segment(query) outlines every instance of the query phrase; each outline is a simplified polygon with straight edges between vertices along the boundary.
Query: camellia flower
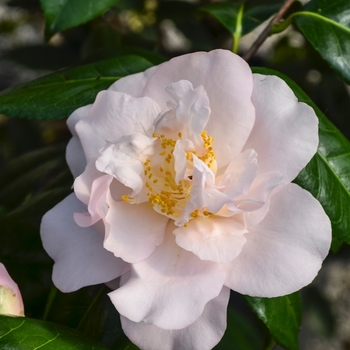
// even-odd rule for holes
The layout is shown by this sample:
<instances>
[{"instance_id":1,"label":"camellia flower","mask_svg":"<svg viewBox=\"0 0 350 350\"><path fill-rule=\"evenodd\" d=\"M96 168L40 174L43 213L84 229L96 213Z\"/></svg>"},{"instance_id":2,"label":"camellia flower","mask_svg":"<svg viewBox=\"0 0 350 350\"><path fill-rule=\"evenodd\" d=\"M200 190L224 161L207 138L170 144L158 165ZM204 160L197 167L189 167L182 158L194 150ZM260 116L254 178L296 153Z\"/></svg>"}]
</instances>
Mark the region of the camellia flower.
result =
<instances>
[{"instance_id":1,"label":"camellia flower","mask_svg":"<svg viewBox=\"0 0 350 350\"><path fill-rule=\"evenodd\" d=\"M120 314L123 330L130 339L142 349L210 349L218 343L226 329L226 310L230 289L251 296L274 297L292 293L310 283L316 275L329 249L331 237L330 222L319 202L309 193L291 182L316 152L318 141L318 121L312 108L298 101L290 88L278 77L253 74L244 60L228 51L217 50L207 53L196 53L178 57L144 72L120 79L107 90L99 93L94 104L77 109L67 120L73 136L67 147L67 160L75 179L74 192L45 215L42 222L42 238L45 249L54 260L53 281L61 291L70 292L85 286L120 279L119 288L108 294Z\"/></svg>"},{"instance_id":2,"label":"camellia flower","mask_svg":"<svg viewBox=\"0 0 350 350\"><path fill-rule=\"evenodd\" d=\"M0 262L0 314L5 315L24 316L24 307L22 297L19 289L16 283L12 279L8 273L4 265Z\"/></svg>"}]
</instances>

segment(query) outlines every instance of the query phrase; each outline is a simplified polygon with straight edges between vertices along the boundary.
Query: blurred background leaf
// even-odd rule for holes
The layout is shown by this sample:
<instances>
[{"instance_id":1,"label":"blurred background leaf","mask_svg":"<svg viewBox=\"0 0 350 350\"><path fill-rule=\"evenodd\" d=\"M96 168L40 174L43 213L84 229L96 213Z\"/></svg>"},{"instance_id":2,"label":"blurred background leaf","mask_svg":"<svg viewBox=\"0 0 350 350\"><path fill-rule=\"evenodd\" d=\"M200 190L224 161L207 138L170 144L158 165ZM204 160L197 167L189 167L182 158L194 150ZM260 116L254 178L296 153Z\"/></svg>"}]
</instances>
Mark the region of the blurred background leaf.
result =
<instances>
[{"instance_id":1,"label":"blurred background leaf","mask_svg":"<svg viewBox=\"0 0 350 350\"><path fill-rule=\"evenodd\" d=\"M84 23L102 14L109 8L115 4L119 0L101 0L97 1L93 0L40 0L46 20L46 34L47 40L56 33L66 29L74 27Z\"/></svg>"}]
</instances>

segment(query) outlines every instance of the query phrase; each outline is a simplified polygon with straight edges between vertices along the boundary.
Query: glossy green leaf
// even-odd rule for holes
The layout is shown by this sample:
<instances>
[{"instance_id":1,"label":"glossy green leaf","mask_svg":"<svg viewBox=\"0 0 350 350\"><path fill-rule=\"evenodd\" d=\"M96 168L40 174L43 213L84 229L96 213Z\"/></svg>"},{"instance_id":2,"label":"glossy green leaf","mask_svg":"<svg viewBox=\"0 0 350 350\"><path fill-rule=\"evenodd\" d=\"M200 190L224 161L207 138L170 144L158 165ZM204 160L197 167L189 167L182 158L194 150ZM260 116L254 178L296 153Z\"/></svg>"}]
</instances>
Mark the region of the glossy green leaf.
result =
<instances>
[{"instance_id":1,"label":"glossy green leaf","mask_svg":"<svg viewBox=\"0 0 350 350\"><path fill-rule=\"evenodd\" d=\"M315 198L319 200L330 219L332 224L332 235L338 240L350 244L350 143L340 131L335 127L302 90L290 79L281 73L264 68L254 68L252 72L268 75L276 75L282 78L290 87L294 92L299 100L308 104L314 109L319 119L319 146L316 154L298 176L298 177L293 181L312 193Z\"/></svg>"},{"instance_id":2,"label":"glossy green leaf","mask_svg":"<svg viewBox=\"0 0 350 350\"><path fill-rule=\"evenodd\" d=\"M242 25L242 31L241 29L242 36L252 31L253 30L270 17L280 9L280 4L270 4L268 5L257 5L253 7L243 8ZM244 4L236 3L218 3L205 7L201 8L201 10L207 12L213 16L221 23L233 34L237 29L237 21L239 13L240 8Z\"/></svg>"},{"instance_id":3,"label":"glossy green leaf","mask_svg":"<svg viewBox=\"0 0 350 350\"><path fill-rule=\"evenodd\" d=\"M301 323L302 313L302 307L299 293L295 293L290 295L274 298L258 298L245 296L247 303L256 314L265 324L268 328L272 336L278 344L289 350L298 350L298 334Z\"/></svg>"},{"instance_id":4,"label":"glossy green leaf","mask_svg":"<svg viewBox=\"0 0 350 350\"><path fill-rule=\"evenodd\" d=\"M23 350L35 349L50 350L102 350L107 348L73 330L63 326L47 322L26 318L18 317L0 316L0 349Z\"/></svg>"},{"instance_id":5,"label":"glossy green leaf","mask_svg":"<svg viewBox=\"0 0 350 350\"><path fill-rule=\"evenodd\" d=\"M112 6L118 2L118 0L44 0L40 0L41 5L46 19L46 34L47 38L60 31L80 25L100 15Z\"/></svg>"},{"instance_id":6,"label":"glossy green leaf","mask_svg":"<svg viewBox=\"0 0 350 350\"><path fill-rule=\"evenodd\" d=\"M111 59L94 63L76 68L66 69L18 86L0 93L0 113L10 117L15 117L31 119L59 119L67 116L79 107L93 102L98 92L109 87L114 82L120 78L125 76L143 71L153 65L150 62L141 57L131 55Z\"/></svg>"},{"instance_id":7,"label":"glossy green leaf","mask_svg":"<svg viewBox=\"0 0 350 350\"><path fill-rule=\"evenodd\" d=\"M294 15L293 21L312 45L336 72L341 79L350 84L350 44L350 28L331 19L312 12L300 12Z\"/></svg>"}]
</instances>

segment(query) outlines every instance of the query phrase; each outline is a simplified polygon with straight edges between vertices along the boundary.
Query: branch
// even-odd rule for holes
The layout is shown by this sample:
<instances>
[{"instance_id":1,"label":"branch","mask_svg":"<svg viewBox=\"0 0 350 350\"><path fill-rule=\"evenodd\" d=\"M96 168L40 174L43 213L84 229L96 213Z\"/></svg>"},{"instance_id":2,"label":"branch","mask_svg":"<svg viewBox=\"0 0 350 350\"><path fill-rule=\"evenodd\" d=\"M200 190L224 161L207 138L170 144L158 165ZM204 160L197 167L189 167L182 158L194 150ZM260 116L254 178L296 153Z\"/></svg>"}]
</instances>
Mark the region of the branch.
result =
<instances>
[{"instance_id":1,"label":"branch","mask_svg":"<svg viewBox=\"0 0 350 350\"><path fill-rule=\"evenodd\" d=\"M261 33L251 47L246 53L243 57L246 61L247 61L254 56L254 55L267 38L274 24L276 24L284 15L291 6L293 4L294 0L286 0L276 15L269 23Z\"/></svg>"}]
</instances>

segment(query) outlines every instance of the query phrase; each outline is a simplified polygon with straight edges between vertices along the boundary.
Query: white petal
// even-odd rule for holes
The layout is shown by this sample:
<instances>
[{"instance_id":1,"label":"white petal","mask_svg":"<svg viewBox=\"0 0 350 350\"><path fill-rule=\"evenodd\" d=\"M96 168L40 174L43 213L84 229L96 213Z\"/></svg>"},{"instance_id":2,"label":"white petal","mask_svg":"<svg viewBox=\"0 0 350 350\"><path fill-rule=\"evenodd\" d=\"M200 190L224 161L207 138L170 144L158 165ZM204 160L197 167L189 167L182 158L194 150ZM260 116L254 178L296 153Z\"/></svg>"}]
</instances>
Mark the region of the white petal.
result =
<instances>
[{"instance_id":1,"label":"white petal","mask_svg":"<svg viewBox=\"0 0 350 350\"><path fill-rule=\"evenodd\" d=\"M184 179L187 167L187 164L186 151L194 151L195 149L193 143L189 140L178 140L175 146L173 156L174 154L174 169L176 174L175 178L175 182L178 184L180 180Z\"/></svg>"},{"instance_id":2,"label":"white petal","mask_svg":"<svg viewBox=\"0 0 350 350\"><path fill-rule=\"evenodd\" d=\"M256 121L254 127L244 149L253 148L258 152L259 169L259 173L274 171L278 171L284 175L284 183L288 183L294 179L310 160L317 150L318 142L318 120L313 109L304 103L299 103L293 92L283 80L275 76L266 76L254 74L254 86L252 100L256 110Z\"/></svg>"},{"instance_id":3,"label":"white petal","mask_svg":"<svg viewBox=\"0 0 350 350\"><path fill-rule=\"evenodd\" d=\"M71 292L79 289L85 286L107 282L120 276L128 267L128 265L103 248L103 236L97 232L91 227L87 228L83 228L77 225L73 218L73 213L86 211L86 207L76 198L74 194L73 193L44 215L41 225L41 236L44 248L55 262L53 270L53 280L58 289L64 292Z\"/></svg>"},{"instance_id":4,"label":"white petal","mask_svg":"<svg viewBox=\"0 0 350 350\"><path fill-rule=\"evenodd\" d=\"M87 117L77 123L76 129L82 143L87 160L95 160L99 155L99 150L104 147L107 141L114 141L124 135L129 135L137 133L146 134L152 134L153 130L153 122L160 111L159 106L147 97L137 98L122 93L110 91L101 91L97 96L95 101L91 108Z\"/></svg>"},{"instance_id":5,"label":"white petal","mask_svg":"<svg viewBox=\"0 0 350 350\"><path fill-rule=\"evenodd\" d=\"M86 164L86 160L82 145L75 130L75 126L77 122L87 116L89 112L91 105L87 105L77 109L71 114L67 120L67 124L69 129L73 136L70 140L67 146L66 153L66 159L69 167L72 173L74 178L80 175L84 171Z\"/></svg>"},{"instance_id":6,"label":"white petal","mask_svg":"<svg viewBox=\"0 0 350 350\"><path fill-rule=\"evenodd\" d=\"M237 257L240 253L246 241L244 235L247 231L244 226L239 223L232 218L222 218L218 217L208 218L203 218L199 217L190 221L187 227L180 227L173 231L176 237L176 243L181 247L196 254L201 259L221 263L226 263Z\"/></svg>"},{"instance_id":7,"label":"white petal","mask_svg":"<svg viewBox=\"0 0 350 350\"><path fill-rule=\"evenodd\" d=\"M131 188L135 191L131 195L134 196L140 192L143 187L143 180L142 178L144 170L143 162L154 154L153 144L156 139L140 134L139 134L121 136L115 143L109 144L101 150L101 156L96 161L96 168L100 171L112 175L120 182L126 186Z\"/></svg>"},{"instance_id":8,"label":"white petal","mask_svg":"<svg viewBox=\"0 0 350 350\"><path fill-rule=\"evenodd\" d=\"M113 91L123 92L134 97L143 97L143 90L146 84L149 79L160 66L159 66L155 66L150 68L143 72L129 75L118 80L107 89Z\"/></svg>"},{"instance_id":9,"label":"white petal","mask_svg":"<svg viewBox=\"0 0 350 350\"><path fill-rule=\"evenodd\" d=\"M148 203L136 204L131 204L123 202L116 202L110 196L107 201L110 208L105 219L109 226L109 231L106 236L104 247L116 256L121 258L125 261L132 263L138 262L148 257L163 240L166 226L169 219L165 216L159 214L152 209Z\"/></svg>"},{"instance_id":10,"label":"white petal","mask_svg":"<svg viewBox=\"0 0 350 350\"><path fill-rule=\"evenodd\" d=\"M138 263L132 265L131 276L119 289L109 294L112 301L120 314L135 322L142 322L166 329L180 329L188 326L197 320L203 312L206 304L211 300L218 296L221 290L225 276L220 265L206 261L202 261L192 253L186 251L176 245L173 233L175 226L169 222L163 243L157 247L150 257Z\"/></svg>"},{"instance_id":11,"label":"white petal","mask_svg":"<svg viewBox=\"0 0 350 350\"><path fill-rule=\"evenodd\" d=\"M125 317L121 316L122 327L125 333L131 341L137 345L140 349L147 350L210 350L221 340L226 328L226 313L230 292L229 288L224 287L217 298L210 300L206 305L203 314L192 324L185 328L177 330L165 330L155 326L142 322L136 323L131 321Z\"/></svg>"},{"instance_id":12,"label":"white petal","mask_svg":"<svg viewBox=\"0 0 350 350\"><path fill-rule=\"evenodd\" d=\"M331 240L331 227L329 219L318 201L308 192L293 184L287 184L278 193L272 196L269 211L264 220L254 227L248 227L249 233L245 234L247 241L239 256L227 265L227 278L225 285L240 293L260 297L274 297L289 294L300 289L312 281L321 267L322 262L328 253Z\"/></svg>"},{"instance_id":13,"label":"white petal","mask_svg":"<svg viewBox=\"0 0 350 350\"><path fill-rule=\"evenodd\" d=\"M145 87L144 94L150 97L159 104L163 111L167 106L168 96L164 89L172 83L182 80L189 80L195 88L203 86L209 98L210 103L211 115L206 128L209 135L215 137L214 148L220 168L227 165L234 156L240 153L247 140L253 126L255 117L254 107L251 101L251 97L253 85L252 74L248 65L243 59L229 51L223 50L217 50L207 53L199 52L177 57L163 64L159 68L150 78Z\"/></svg>"},{"instance_id":14,"label":"white petal","mask_svg":"<svg viewBox=\"0 0 350 350\"><path fill-rule=\"evenodd\" d=\"M200 146L202 144L201 133L203 130L209 119L210 113L209 100L206 92L202 86L198 86L195 90L189 81L183 80L171 84L164 89L175 102L168 103L169 110L158 117L155 124L157 134L165 134L169 137L176 139L178 138L178 133L181 132L184 139L191 140L196 146Z\"/></svg>"}]
</instances>

